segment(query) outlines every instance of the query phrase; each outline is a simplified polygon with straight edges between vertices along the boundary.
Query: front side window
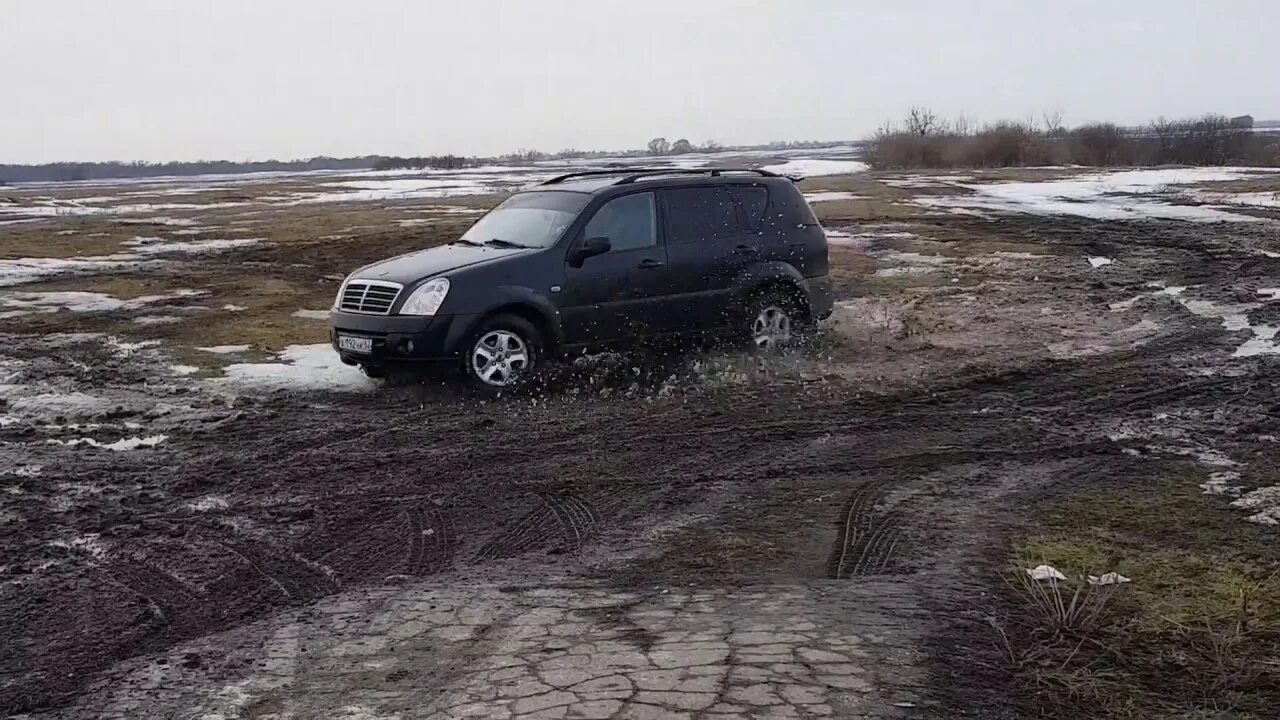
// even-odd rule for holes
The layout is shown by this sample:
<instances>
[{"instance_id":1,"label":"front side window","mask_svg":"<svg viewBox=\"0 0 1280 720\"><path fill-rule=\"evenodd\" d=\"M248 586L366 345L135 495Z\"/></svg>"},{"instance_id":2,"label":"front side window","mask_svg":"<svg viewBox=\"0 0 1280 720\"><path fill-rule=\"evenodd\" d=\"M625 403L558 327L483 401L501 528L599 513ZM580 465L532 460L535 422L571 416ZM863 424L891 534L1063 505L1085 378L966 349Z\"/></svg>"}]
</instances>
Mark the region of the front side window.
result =
<instances>
[{"instance_id":1,"label":"front side window","mask_svg":"<svg viewBox=\"0 0 1280 720\"><path fill-rule=\"evenodd\" d=\"M656 242L656 213L653 193L638 193L613 199L601 206L585 228L583 236L587 239L602 237L609 239L612 253L654 246Z\"/></svg>"}]
</instances>

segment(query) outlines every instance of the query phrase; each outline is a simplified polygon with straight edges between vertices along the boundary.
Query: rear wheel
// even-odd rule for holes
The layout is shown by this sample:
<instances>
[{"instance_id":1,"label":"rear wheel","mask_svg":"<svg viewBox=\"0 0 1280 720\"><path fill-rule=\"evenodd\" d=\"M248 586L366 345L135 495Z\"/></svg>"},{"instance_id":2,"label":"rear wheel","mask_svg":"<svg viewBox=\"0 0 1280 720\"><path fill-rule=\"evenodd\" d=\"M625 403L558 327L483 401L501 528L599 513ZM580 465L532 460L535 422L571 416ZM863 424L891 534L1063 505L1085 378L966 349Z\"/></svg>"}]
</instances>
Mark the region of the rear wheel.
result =
<instances>
[{"instance_id":1,"label":"rear wheel","mask_svg":"<svg viewBox=\"0 0 1280 720\"><path fill-rule=\"evenodd\" d=\"M464 362L464 371L471 386L483 395L494 397L515 392L526 386L541 362L543 350L542 338L536 327L523 318L508 314L499 314L483 320L467 346Z\"/></svg>"},{"instance_id":2,"label":"rear wheel","mask_svg":"<svg viewBox=\"0 0 1280 720\"><path fill-rule=\"evenodd\" d=\"M744 334L750 348L756 351L770 353L782 351L796 344L804 331L806 319L800 305L791 294L777 291L766 291L750 306L746 318L748 325Z\"/></svg>"}]
</instances>

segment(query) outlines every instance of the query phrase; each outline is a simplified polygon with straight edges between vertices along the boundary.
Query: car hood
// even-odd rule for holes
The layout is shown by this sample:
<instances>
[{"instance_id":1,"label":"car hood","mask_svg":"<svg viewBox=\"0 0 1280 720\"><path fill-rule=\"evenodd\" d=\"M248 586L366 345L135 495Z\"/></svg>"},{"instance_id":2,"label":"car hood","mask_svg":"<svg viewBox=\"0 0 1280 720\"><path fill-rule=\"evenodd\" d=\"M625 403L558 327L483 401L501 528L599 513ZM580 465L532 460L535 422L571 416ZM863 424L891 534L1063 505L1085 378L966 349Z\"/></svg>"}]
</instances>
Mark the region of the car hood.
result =
<instances>
[{"instance_id":1,"label":"car hood","mask_svg":"<svg viewBox=\"0 0 1280 720\"><path fill-rule=\"evenodd\" d=\"M514 248L480 247L458 243L440 246L395 257L363 267L352 274L351 278L385 280L408 285L429 277L476 265L530 252L534 249Z\"/></svg>"}]
</instances>

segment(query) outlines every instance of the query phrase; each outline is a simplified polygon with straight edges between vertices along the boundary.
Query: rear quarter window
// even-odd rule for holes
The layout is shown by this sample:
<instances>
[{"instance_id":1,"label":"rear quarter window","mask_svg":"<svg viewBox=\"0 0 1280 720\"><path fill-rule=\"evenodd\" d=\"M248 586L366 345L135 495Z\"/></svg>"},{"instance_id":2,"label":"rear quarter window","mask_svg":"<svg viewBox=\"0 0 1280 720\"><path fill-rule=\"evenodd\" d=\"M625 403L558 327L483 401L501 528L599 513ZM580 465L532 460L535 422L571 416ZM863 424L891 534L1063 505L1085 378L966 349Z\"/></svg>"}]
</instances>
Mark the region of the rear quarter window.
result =
<instances>
[{"instance_id":1,"label":"rear quarter window","mask_svg":"<svg viewBox=\"0 0 1280 720\"><path fill-rule=\"evenodd\" d=\"M817 225L818 223L810 207L794 183L788 180L781 183L771 184L769 190L769 210L767 214L767 221L772 225L778 226Z\"/></svg>"}]
</instances>

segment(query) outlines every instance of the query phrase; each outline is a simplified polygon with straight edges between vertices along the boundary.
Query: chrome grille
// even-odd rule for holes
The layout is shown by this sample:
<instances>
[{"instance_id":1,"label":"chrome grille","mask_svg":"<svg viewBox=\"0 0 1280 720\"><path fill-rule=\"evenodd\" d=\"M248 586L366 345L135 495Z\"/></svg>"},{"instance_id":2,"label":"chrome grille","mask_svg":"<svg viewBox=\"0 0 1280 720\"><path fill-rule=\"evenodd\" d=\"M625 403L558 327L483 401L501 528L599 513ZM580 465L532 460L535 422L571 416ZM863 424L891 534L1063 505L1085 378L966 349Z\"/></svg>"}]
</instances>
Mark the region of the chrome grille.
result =
<instances>
[{"instance_id":1,"label":"chrome grille","mask_svg":"<svg viewBox=\"0 0 1280 720\"><path fill-rule=\"evenodd\" d=\"M385 315L389 313L403 286L397 283L373 280L354 279L347 282L343 289L339 305L340 311L358 313Z\"/></svg>"}]
</instances>

